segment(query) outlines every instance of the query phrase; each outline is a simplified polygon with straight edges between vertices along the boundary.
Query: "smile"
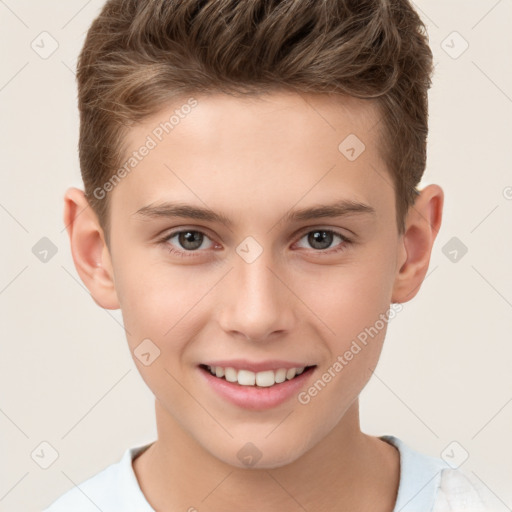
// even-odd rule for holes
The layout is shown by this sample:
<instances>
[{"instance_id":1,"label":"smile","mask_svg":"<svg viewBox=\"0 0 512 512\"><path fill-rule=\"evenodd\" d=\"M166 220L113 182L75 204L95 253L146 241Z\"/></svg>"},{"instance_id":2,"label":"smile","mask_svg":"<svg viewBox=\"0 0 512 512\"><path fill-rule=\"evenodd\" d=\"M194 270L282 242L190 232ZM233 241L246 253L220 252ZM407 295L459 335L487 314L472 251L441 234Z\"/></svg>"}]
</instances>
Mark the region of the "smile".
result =
<instances>
[{"instance_id":1,"label":"smile","mask_svg":"<svg viewBox=\"0 0 512 512\"><path fill-rule=\"evenodd\" d=\"M231 383L236 383L242 386L269 387L276 385L295 378L305 372L309 371L313 366L300 367L287 369L283 368L275 370L268 370L257 372L244 369L237 369L229 367L201 365L201 368L205 369L218 378L223 379Z\"/></svg>"}]
</instances>

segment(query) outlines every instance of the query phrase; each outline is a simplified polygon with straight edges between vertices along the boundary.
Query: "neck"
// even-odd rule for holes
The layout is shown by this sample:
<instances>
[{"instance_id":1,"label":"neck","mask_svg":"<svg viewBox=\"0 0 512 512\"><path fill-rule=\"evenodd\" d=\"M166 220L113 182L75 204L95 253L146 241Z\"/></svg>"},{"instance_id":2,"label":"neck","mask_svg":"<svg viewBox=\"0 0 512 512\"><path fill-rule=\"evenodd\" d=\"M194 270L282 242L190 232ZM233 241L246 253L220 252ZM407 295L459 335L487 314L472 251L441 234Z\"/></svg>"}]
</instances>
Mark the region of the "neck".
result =
<instances>
[{"instance_id":1,"label":"neck","mask_svg":"<svg viewBox=\"0 0 512 512\"><path fill-rule=\"evenodd\" d=\"M208 510L239 511L242 503L244 509L262 512L277 510L294 511L301 507L309 512L320 511L354 511L368 509L378 512L392 512L396 501L399 478L399 455L397 449L382 440L362 433L359 427L359 413L357 400L352 404L336 427L316 445L290 464L269 469L245 468L234 467L214 457L184 431L178 423L165 411L157 399L155 403L157 423L158 440L133 462L134 470L146 499L155 510Z\"/></svg>"}]
</instances>

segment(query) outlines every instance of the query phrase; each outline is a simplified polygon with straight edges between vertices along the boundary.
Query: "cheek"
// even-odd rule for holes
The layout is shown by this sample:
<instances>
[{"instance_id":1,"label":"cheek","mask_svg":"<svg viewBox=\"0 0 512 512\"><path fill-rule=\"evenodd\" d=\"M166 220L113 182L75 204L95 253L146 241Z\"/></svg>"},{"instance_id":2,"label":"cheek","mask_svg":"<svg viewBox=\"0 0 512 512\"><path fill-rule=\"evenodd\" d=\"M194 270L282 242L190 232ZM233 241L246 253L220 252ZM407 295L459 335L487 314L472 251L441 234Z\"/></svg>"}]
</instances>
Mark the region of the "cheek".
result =
<instances>
[{"instance_id":1,"label":"cheek","mask_svg":"<svg viewBox=\"0 0 512 512\"><path fill-rule=\"evenodd\" d=\"M203 284L196 277L193 284L189 273L158 264L140 265L142 259L130 258L123 267L130 270L120 274L116 284L121 304L123 319L126 330L126 337L131 354L142 378L158 399L164 402L179 402L181 395L180 386L172 376L177 375L182 371L183 357L188 341L199 333L200 327L193 317L200 299L207 291L207 282ZM187 403L183 403L182 407L185 411Z\"/></svg>"},{"instance_id":2,"label":"cheek","mask_svg":"<svg viewBox=\"0 0 512 512\"><path fill-rule=\"evenodd\" d=\"M173 350L179 350L179 340L195 335L191 330L191 321L202 297L214 286L217 278L205 272L203 277L198 270L191 271L191 267L172 267L161 262L142 264L142 258L134 258L125 259L120 267L125 270L120 272L116 279L116 286L130 347L135 348L145 337L153 340L161 350L167 350L171 345Z\"/></svg>"},{"instance_id":3,"label":"cheek","mask_svg":"<svg viewBox=\"0 0 512 512\"><path fill-rule=\"evenodd\" d=\"M342 415L344 409L360 392L372 375L372 371L377 365L386 333L393 282L393 262L391 256L386 259L381 248L382 258L363 258L356 264L335 270L331 268L323 281L325 285L319 288L320 280L302 281L302 293L308 297L308 306L321 320L322 338L327 349L328 359L320 377L325 373L325 380L329 382L328 386L336 396L335 402L341 407L335 414ZM318 406L322 407L320 400Z\"/></svg>"},{"instance_id":4,"label":"cheek","mask_svg":"<svg viewBox=\"0 0 512 512\"><path fill-rule=\"evenodd\" d=\"M326 328L326 339L337 339L337 350L342 350L350 340L357 336L364 329L374 324L381 314L386 313L390 305L393 281L392 269L392 262L374 259L345 267L330 268L323 277L317 276L313 279L302 279L299 293L312 311L321 319Z\"/></svg>"}]
</instances>

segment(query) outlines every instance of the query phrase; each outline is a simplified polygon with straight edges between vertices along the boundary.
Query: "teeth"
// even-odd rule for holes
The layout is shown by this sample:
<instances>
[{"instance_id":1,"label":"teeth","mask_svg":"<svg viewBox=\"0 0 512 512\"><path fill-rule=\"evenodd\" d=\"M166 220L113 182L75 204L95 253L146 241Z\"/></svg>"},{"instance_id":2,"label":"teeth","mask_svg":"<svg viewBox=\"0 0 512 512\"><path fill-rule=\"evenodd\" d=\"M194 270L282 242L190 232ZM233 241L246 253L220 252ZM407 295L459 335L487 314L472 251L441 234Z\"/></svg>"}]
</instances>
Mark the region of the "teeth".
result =
<instances>
[{"instance_id":1,"label":"teeth","mask_svg":"<svg viewBox=\"0 0 512 512\"><path fill-rule=\"evenodd\" d=\"M275 375L274 371L270 370L268 371L264 371L256 373L255 376L256 385L262 387L269 387L275 384Z\"/></svg>"},{"instance_id":2,"label":"teeth","mask_svg":"<svg viewBox=\"0 0 512 512\"><path fill-rule=\"evenodd\" d=\"M235 369L230 367L224 369L225 375L225 379L230 382L237 382L237 373Z\"/></svg>"},{"instance_id":3,"label":"teeth","mask_svg":"<svg viewBox=\"0 0 512 512\"><path fill-rule=\"evenodd\" d=\"M305 367L294 368L286 369L282 368L275 371L274 370L270 370L258 372L254 372L247 370L237 370L231 367L223 368L219 366L207 366L207 367L211 374L220 378L225 377L226 380L233 383L238 382L238 384L245 386L269 387L282 382L293 379L294 377L303 373Z\"/></svg>"},{"instance_id":4,"label":"teeth","mask_svg":"<svg viewBox=\"0 0 512 512\"><path fill-rule=\"evenodd\" d=\"M241 385L250 386L254 386L255 384L256 378L256 374L253 372L246 370L239 370L238 373L238 383Z\"/></svg>"},{"instance_id":5,"label":"teeth","mask_svg":"<svg viewBox=\"0 0 512 512\"><path fill-rule=\"evenodd\" d=\"M287 370L286 375L287 380L289 380L296 376L296 371L298 371L294 368L292 368Z\"/></svg>"},{"instance_id":6,"label":"teeth","mask_svg":"<svg viewBox=\"0 0 512 512\"><path fill-rule=\"evenodd\" d=\"M281 383L285 381L286 379L286 369L280 369L275 372L275 382L277 383Z\"/></svg>"}]
</instances>

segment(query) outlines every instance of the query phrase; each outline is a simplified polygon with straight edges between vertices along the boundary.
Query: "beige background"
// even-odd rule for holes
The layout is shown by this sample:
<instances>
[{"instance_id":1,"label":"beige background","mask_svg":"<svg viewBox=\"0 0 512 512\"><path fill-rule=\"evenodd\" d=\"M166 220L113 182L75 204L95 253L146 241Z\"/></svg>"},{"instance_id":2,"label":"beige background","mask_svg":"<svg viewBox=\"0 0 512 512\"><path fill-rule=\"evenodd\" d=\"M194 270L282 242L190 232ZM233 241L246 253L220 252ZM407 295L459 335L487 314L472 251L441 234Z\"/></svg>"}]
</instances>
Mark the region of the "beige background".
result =
<instances>
[{"instance_id":1,"label":"beige background","mask_svg":"<svg viewBox=\"0 0 512 512\"><path fill-rule=\"evenodd\" d=\"M74 71L86 31L104 0L33 1L0 0L0 110L1 143L0 224L2 231L2 263L0 267L0 298L2 353L0 360L0 511L41 510L63 492L119 459L126 448L153 440L156 436L152 395L140 377L128 351L119 313L103 310L94 303L75 270L62 220L63 194L68 185L82 186L77 156L78 120ZM512 509L512 367L512 174L511 167L512 73L510 68L512 4L509 0L420 1L415 4L427 24L437 67L430 96L430 130L428 165L424 183L438 182L446 192L444 223L433 253L430 272L420 293L391 324L379 366L361 396L362 430L373 435L394 434L422 453L439 457L452 442L456 457L469 454L461 469L474 473L489 487L504 510ZM31 250L42 237L50 239L58 252L46 262L40 261ZM41 450L41 442L48 442L59 456L46 470L40 467L41 460L30 455ZM445 245L455 236L468 252L453 263L453 247ZM46 60L30 47L33 40L42 52L50 49L53 37L59 46ZM465 40L470 45L461 55Z\"/></svg>"}]
</instances>

